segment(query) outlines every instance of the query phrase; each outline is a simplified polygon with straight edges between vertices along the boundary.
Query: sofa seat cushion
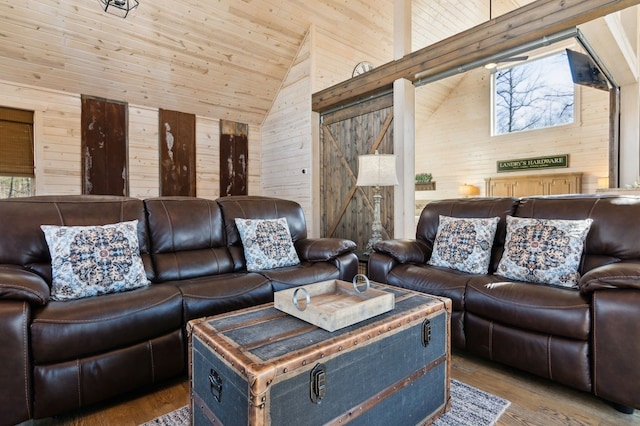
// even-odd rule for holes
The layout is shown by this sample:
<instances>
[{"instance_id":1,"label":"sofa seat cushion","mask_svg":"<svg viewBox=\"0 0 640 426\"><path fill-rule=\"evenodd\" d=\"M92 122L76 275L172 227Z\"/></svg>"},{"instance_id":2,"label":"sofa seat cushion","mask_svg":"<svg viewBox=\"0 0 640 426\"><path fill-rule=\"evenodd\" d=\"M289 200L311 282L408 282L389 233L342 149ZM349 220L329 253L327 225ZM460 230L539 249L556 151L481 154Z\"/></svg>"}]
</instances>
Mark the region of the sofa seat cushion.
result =
<instances>
[{"instance_id":1,"label":"sofa seat cushion","mask_svg":"<svg viewBox=\"0 0 640 426\"><path fill-rule=\"evenodd\" d=\"M590 327L590 298L581 294L578 290L523 282L512 282L498 276L486 276L481 279L473 277L468 283L466 295L466 310L486 319L509 326L532 331L548 335L560 336L585 341L589 339Z\"/></svg>"},{"instance_id":2,"label":"sofa seat cushion","mask_svg":"<svg viewBox=\"0 0 640 426\"><path fill-rule=\"evenodd\" d=\"M117 349L95 356L80 358L58 363L33 366L33 414L35 418L43 418L74 410L153 384L184 373L186 369L186 358L184 334L180 328L170 333L133 345ZM104 424L129 424L124 418L101 415ZM65 424L62 420L52 419L51 423L45 420L44 424Z\"/></svg>"},{"instance_id":3,"label":"sofa seat cushion","mask_svg":"<svg viewBox=\"0 0 640 426\"><path fill-rule=\"evenodd\" d=\"M62 302L53 301L41 308L35 309L31 329L31 339L33 359L36 364L44 364L82 358L143 342L181 328L182 324L181 296L179 290L173 286L163 285L153 285L123 293L117 293Z\"/></svg>"},{"instance_id":4,"label":"sofa seat cushion","mask_svg":"<svg viewBox=\"0 0 640 426\"><path fill-rule=\"evenodd\" d=\"M464 349L466 345L464 333L464 299L466 283L472 275L453 269L427 265L405 264L394 265L386 278L386 282L393 285L433 295L446 297L452 300L451 329L451 342L453 347Z\"/></svg>"},{"instance_id":5,"label":"sofa seat cushion","mask_svg":"<svg viewBox=\"0 0 640 426\"><path fill-rule=\"evenodd\" d=\"M472 313L467 313L465 320L467 350L475 354L537 375L561 383L566 384L582 391L591 391L592 387L590 355L590 342L557 336L551 337L546 334L516 328L483 318Z\"/></svg>"},{"instance_id":6,"label":"sofa seat cushion","mask_svg":"<svg viewBox=\"0 0 640 426\"><path fill-rule=\"evenodd\" d=\"M274 291L277 291L302 285L340 278L340 271L332 263L324 262L301 262L300 264L293 266L260 271L260 273L271 281Z\"/></svg>"},{"instance_id":7,"label":"sofa seat cushion","mask_svg":"<svg viewBox=\"0 0 640 426\"><path fill-rule=\"evenodd\" d=\"M184 323L192 319L214 315L273 301L273 292L269 280L260 274L254 273L241 272L215 275L171 282L179 288L183 296Z\"/></svg>"},{"instance_id":8,"label":"sofa seat cushion","mask_svg":"<svg viewBox=\"0 0 640 426\"><path fill-rule=\"evenodd\" d=\"M446 297L452 299L452 307L453 311L464 311L464 303L465 287L469 278L474 276L467 273L452 269L427 265L403 264L399 264L394 267L387 276L387 283L412 290L418 291L429 294Z\"/></svg>"}]
</instances>

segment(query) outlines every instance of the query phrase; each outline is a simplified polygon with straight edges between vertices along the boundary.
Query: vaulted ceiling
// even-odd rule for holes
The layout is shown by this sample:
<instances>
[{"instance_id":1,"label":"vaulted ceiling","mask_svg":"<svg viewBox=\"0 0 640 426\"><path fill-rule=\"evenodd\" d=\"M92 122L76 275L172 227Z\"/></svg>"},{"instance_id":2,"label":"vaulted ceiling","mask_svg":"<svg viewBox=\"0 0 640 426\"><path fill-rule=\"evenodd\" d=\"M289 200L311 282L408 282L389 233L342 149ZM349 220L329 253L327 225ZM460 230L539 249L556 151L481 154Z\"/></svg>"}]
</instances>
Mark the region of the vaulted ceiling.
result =
<instances>
[{"instance_id":1,"label":"vaulted ceiling","mask_svg":"<svg viewBox=\"0 0 640 426\"><path fill-rule=\"evenodd\" d=\"M346 44L356 46L371 46L391 58L393 35L393 0L141 0L138 8L125 19L104 13L96 0L22 0L21 2L0 2L0 79L29 85L129 102L136 105L177 110L215 118L226 118L254 124L262 123L311 25L332 32ZM412 38L414 49L426 46L528 3L533 0L413 0Z\"/></svg>"}]
</instances>

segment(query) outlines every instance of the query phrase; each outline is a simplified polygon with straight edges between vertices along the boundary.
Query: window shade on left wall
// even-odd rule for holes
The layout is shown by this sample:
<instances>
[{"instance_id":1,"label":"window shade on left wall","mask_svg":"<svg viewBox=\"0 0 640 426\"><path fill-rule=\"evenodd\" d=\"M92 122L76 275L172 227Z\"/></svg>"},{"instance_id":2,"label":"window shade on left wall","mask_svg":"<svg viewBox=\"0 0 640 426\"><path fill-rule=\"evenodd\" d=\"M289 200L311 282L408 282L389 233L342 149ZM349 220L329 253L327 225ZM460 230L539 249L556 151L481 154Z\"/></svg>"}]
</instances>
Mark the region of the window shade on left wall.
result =
<instances>
[{"instance_id":1,"label":"window shade on left wall","mask_svg":"<svg viewBox=\"0 0 640 426\"><path fill-rule=\"evenodd\" d=\"M34 152L33 129L33 112L31 111L0 107L0 175L27 177L34 177Z\"/></svg>"}]
</instances>

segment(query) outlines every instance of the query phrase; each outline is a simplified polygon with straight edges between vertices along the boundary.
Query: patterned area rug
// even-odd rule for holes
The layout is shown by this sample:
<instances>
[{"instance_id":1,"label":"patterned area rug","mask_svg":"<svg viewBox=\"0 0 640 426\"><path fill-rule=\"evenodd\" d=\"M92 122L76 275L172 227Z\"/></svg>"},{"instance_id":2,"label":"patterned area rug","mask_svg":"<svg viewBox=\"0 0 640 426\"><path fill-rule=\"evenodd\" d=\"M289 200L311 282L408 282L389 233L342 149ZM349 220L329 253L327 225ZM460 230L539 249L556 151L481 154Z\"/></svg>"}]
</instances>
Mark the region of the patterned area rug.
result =
<instances>
[{"instance_id":1,"label":"patterned area rug","mask_svg":"<svg viewBox=\"0 0 640 426\"><path fill-rule=\"evenodd\" d=\"M434 426L493 426L511 403L506 400L498 397L456 380L451 380L451 410L433 423ZM185 426L190 424L190 417L189 406L181 408L143 424L143 426Z\"/></svg>"}]
</instances>

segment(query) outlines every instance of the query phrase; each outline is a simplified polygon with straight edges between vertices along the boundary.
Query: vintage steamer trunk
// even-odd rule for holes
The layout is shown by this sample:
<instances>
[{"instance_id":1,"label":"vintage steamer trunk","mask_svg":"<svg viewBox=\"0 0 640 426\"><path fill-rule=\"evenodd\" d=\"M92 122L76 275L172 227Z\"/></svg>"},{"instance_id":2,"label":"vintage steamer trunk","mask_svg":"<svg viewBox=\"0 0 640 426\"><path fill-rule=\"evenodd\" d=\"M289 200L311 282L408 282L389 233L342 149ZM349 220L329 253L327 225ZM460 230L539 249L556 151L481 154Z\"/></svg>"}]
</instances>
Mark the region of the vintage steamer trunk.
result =
<instances>
[{"instance_id":1,"label":"vintage steamer trunk","mask_svg":"<svg viewBox=\"0 0 640 426\"><path fill-rule=\"evenodd\" d=\"M194 424L247 425L318 425L322 424L403 425L430 423L449 408L449 324L451 300L374 283L375 288L395 293L395 307L392 311L333 332L329 332L280 311L269 304L190 322L192 419Z\"/></svg>"}]
</instances>

